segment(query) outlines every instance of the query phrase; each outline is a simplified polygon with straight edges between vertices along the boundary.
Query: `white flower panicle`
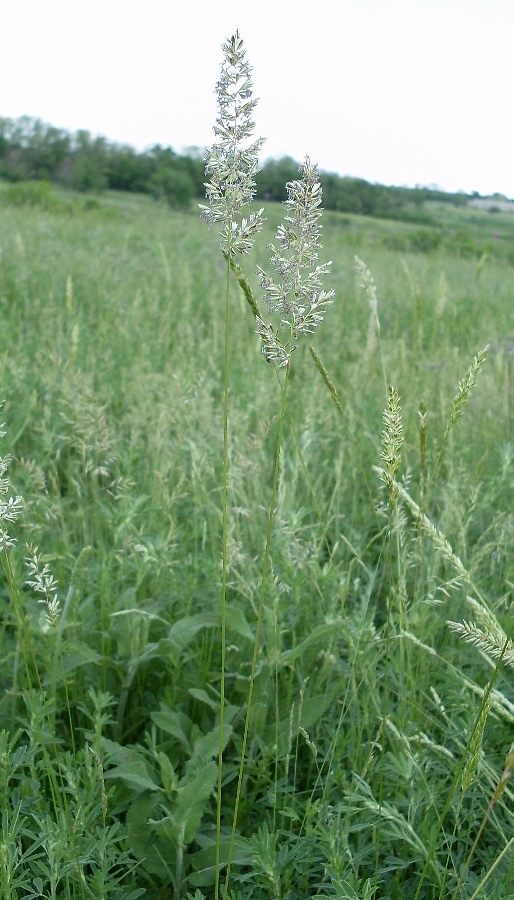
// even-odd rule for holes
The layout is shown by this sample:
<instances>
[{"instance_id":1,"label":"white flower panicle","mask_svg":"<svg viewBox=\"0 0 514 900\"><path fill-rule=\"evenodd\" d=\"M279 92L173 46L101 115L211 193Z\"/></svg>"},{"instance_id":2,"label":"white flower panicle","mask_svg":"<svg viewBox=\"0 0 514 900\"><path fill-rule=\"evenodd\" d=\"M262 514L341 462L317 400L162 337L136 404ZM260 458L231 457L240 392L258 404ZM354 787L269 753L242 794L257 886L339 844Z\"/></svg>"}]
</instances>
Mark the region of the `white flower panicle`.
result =
<instances>
[{"instance_id":1,"label":"white flower panicle","mask_svg":"<svg viewBox=\"0 0 514 900\"><path fill-rule=\"evenodd\" d=\"M52 574L48 562L43 565L37 548L27 547L29 555L25 560L30 580L26 580L26 584L31 587L37 593L43 594L43 598L37 601L46 605L46 618L47 624L53 628L57 626L60 612L60 606L57 597L57 582Z\"/></svg>"},{"instance_id":2,"label":"white flower panicle","mask_svg":"<svg viewBox=\"0 0 514 900\"><path fill-rule=\"evenodd\" d=\"M286 184L288 198L285 202L287 213L276 234L277 244L270 244L271 263L276 273L276 280L258 267L258 272L262 291L270 314L278 313L280 317L280 328L289 330L289 339L284 343L280 340L278 331L257 316L258 332L263 342L263 353L268 361L275 361L281 366L288 365L292 353L295 349L298 336L312 333L321 323L329 304L333 303L334 291L322 291L322 280L329 270L330 262L318 266L318 252L321 248L321 211L322 191L317 167L306 157L304 164L300 167L301 179Z\"/></svg>"},{"instance_id":3,"label":"white flower panicle","mask_svg":"<svg viewBox=\"0 0 514 900\"><path fill-rule=\"evenodd\" d=\"M21 496L12 497L14 496L5 497L9 493L10 487L8 478L4 477L11 461L11 457L9 453L5 456L0 458L0 549L6 549L13 546L16 539L11 537L8 532L6 527L7 523L14 522L18 518L22 502ZM4 436L5 432L0 429L0 438Z\"/></svg>"},{"instance_id":4,"label":"white flower panicle","mask_svg":"<svg viewBox=\"0 0 514 900\"><path fill-rule=\"evenodd\" d=\"M255 125L251 117L257 102L252 96L251 68L246 60L246 51L237 30L235 34L222 46L224 56L220 78L216 86L219 110L214 131L219 140L207 152L206 173L211 179L205 186L210 206L200 205L201 214L210 228L215 224L220 225L221 249L233 259L236 252L248 253L263 222L262 210L238 221L237 216L240 210L251 202L255 194L255 177L258 167L258 154L265 139L250 140Z\"/></svg>"}]
</instances>

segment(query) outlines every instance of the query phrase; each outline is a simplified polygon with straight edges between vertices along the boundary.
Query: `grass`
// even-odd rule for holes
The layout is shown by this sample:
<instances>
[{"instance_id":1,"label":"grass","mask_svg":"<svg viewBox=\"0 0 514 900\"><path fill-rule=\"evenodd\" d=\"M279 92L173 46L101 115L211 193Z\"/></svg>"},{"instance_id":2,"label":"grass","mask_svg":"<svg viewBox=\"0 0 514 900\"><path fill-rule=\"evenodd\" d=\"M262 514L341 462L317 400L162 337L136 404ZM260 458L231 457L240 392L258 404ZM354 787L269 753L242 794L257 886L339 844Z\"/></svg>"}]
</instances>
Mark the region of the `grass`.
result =
<instances>
[{"instance_id":1,"label":"grass","mask_svg":"<svg viewBox=\"0 0 514 900\"><path fill-rule=\"evenodd\" d=\"M5 801L0 844L0 882L4 897L214 897L216 859L216 801L220 736L223 749L220 857L221 872L228 855L276 455L282 389L272 366L264 362L248 304L234 277L229 286L227 530L226 705L222 735L219 730L223 444L224 297L226 262L198 218L132 195L99 197L90 206L68 194L46 208L14 204L3 189L0 193L0 370L11 490L25 499L0 591L0 773ZM312 343L338 395L342 416L304 343L296 351L290 369L271 542L229 896L261 898L506 898L514 894L511 791L507 775L498 794L512 735L514 701L511 669L481 647L472 646L447 627L446 621L479 623L480 603L507 636L512 628L513 537L512 370L514 269L506 251L483 251L491 230L512 235L508 214L431 209L444 238L430 251L415 250L415 227L330 213L324 216L324 258L334 260L328 280L337 297ZM395 503L373 467L383 465L384 370L399 396L404 435ZM26 545L36 547L58 582L62 625L49 629L38 596L27 586ZM269 244L283 211L271 204L250 265L241 264L260 303L254 262L267 269ZM490 351L470 395L443 442L459 386L475 355L488 343ZM354 266L355 253L369 266L377 285L380 346ZM473 252L445 237L458 228L468 230ZM426 405L425 449L420 453L420 402ZM404 494L422 507L433 532ZM444 538L463 566L456 568Z\"/></svg>"}]
</instances>

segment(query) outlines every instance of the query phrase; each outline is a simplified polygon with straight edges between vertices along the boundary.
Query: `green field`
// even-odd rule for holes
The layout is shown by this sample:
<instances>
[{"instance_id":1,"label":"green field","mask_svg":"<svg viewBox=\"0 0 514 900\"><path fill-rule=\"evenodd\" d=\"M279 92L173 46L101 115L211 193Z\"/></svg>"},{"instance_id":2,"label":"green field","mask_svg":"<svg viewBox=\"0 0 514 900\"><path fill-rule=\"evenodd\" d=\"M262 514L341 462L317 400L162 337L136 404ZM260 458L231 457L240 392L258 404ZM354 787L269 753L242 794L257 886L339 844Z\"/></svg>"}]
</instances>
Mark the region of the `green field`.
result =
<instances>
[{"instance_id":1,"label":"green field","mask_svg":"<svg viewBox=\"0 0 514 900\"><path fill-rule=\"evenodd\" d=\"M338 393L341 415L304 341L292 356L270 552L230 888L230 900L456 898L501 900L514 896L512 789L500 781L512 740L514 710L512 589L514 580L513 362L514 358L514 215L426 204L434 225L422 226L327 212L323 219L323 258L333 260L328 285L337 295L312 343ZM93 198L58 191L30 198L0 185L0 381L10 493L24 497L20 517L7 527L17 544L2 552L4 576L0 587L0 796L4 797L0 843L1 898L214 898L220 664L225 260L196 211L176 212L146 196L110 193ZM233 277L230 286L228 425L228 557L225 724L220 859L222 883L234 810L278 435L282 373L265 362L245 295ZM398 482L431 521L422 520L401 492L395 505L373 467L380 466L388 384L400 395L405 436ZM36 555L57 580L60 612L50 625L25 563ZM280 205L268 204L266 225L250 258L240 261L260 304L255 264L268 268L268 245L283 214ZM377 287L380 339L355 271L355 254L371 269ZM486 344L487 359L467 397L461 380ZM447 620L475 627L475 647L450 629Z\"/></svg>"}]
</instances>

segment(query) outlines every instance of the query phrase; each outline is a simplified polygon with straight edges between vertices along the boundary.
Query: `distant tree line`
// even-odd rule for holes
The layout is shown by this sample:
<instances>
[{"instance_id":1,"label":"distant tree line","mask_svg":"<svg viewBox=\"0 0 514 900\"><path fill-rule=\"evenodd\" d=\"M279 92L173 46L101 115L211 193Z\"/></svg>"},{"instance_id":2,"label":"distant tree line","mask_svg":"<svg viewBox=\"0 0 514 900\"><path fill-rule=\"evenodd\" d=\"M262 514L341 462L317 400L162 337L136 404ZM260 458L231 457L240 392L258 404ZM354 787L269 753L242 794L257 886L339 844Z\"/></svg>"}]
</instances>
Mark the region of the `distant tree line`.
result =
<instances>
[{"instance_id":1,"label":"distant tree line","mask_svg":"<svg viewBox=\"0 0 514 900\"><path fill-rule=\"evenodd\" d=\"M179 155L171 149L156 145L147 151L139 153L131 147L112 143L103 137L92 137L88 131L81 130L73 134L28 117L16 119L0 118L0 177L12 182L39 180L51 182L83 192L97 192L107 189L149 193L182 207L187 207L192 198L204 194L204 165L201 152Z\"/></svg>"},{"instance_id":2,"label":"distant tree line","mask_svg":"<svg viewBox=\"0 0 514 900\"><path fill-rule=\"evenodd\" d=\"M13 182L37 180L51 182L83 192L97 192L106 189L148 193L179 207L187 208L192 199L204 197L204 151L200 148L191 148L181 155L159 145L138 153L134 148L110 142L105 137L93 137L84 129L72 134L28 116L17 119L0 118L0 178ZM427 188L410 189L372 184L362 179L340 176L333 173L322 173L323 199L324 208L343 212L429 224L431 219L423 210L424 201L431 200L458 205L465 205L470 198L464 193L453 194ZM298 165L290 156L275 160L268 160L257 175L257 199L280 201L286 199L286 182L293 180L298 176Z\"/></svg>"}]
</instances>

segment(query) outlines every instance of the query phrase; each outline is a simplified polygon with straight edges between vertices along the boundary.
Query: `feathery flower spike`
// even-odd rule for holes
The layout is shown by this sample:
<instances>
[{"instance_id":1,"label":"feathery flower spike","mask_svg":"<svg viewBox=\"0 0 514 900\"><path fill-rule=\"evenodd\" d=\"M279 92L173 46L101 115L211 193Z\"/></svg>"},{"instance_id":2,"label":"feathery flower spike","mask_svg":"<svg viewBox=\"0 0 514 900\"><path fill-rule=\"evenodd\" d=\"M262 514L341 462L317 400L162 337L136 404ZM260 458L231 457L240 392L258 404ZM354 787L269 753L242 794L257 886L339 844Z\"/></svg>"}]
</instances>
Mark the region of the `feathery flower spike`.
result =
<instances>
[{"instance_id":1,"label":"feathery flower spike","mask_svg":"<svg viewBox=\"0 0 514 900\"><path fill-rule=\"evenodd\" d=\"M255 194L255 177L258 167L258 154L265 139L250 140L255 125L251 117L258 100L252 98L251 68L246 60L246 50L237 31L222 47L224 55L220 78L216 85L216 92L218 100L218 114L214 131L219 140L207 151L206 173L211 179L205 185L209 206L200 204L201 214L210 229L215 224L220 226L220 245L223 252L233 258L236 252L248 253L253 243L253 239L263 225L262 209L246 218L236 219L240 210L251 202Z\"/></svg>"},{"instance_id":2,"label":"feathery flower spike","mask_svg":"<svg viewBox=\"0 0 514 900\"><path fill-rule=\"evenodd\" d=\"M28 546L27 548L29 555L25 560L28 572L31 579L26 581L27 585L33 588L36 593L43 594L43 599L37 601L46 605L46 622L49 627L55 628L58 622L60 611L60 606L57 596L57 582L52 574L48 563L43 564L37 547Z\"/></svg>"},{"instance_id":3,"label":"feathery flower spike","mask_svg":"<svg viewBox=\"0 0 514 900\"><path fill-rule=\"evenodd\" d=\"M320 225L322 192L317 166L312 164L307 156L300 170L303 178L286 184L288 198L285 202L287 213L282 224L278 226L275 238L278 243L268 246L272 253L271 263L277 275L276 281L258 266L260 283L269 313L278 313L280 317L280 328L289 330L289 337L284 344L280 339L278 329L256 317L257 331L263 342L263 353L267 361L276 361L280 367L288 365L292 352L296 349L298 336L312 333L321 323L328 307L333 301L334 291L322 291L322 281L332 263L317 265L321 231Z\"/></svg>"},{"instance_id":4,"label":"feathery flower spike","mask_svg":"<svg viewBox=\"0 0 514 900\"><path fill-rule=\"evenodd\" d=\"M386 466L380 478L386 485L390 493L391 506L395 505L398 492L395 479L401 464L401 452L404 441L404 435L399 395L390 384L388 390L388 404L383 413L383 421L385 428L382 434L382 450L380 455Z\"/></svg>"}]
</instances>

